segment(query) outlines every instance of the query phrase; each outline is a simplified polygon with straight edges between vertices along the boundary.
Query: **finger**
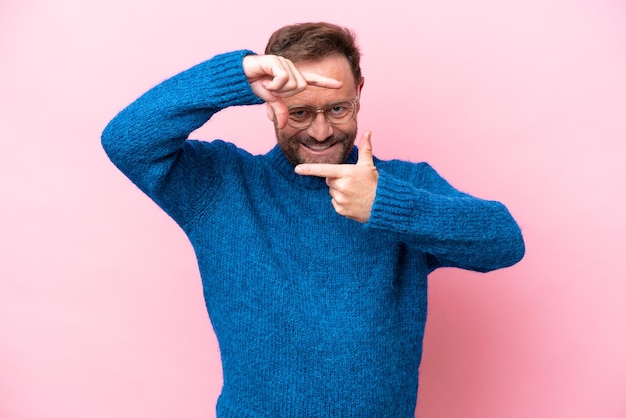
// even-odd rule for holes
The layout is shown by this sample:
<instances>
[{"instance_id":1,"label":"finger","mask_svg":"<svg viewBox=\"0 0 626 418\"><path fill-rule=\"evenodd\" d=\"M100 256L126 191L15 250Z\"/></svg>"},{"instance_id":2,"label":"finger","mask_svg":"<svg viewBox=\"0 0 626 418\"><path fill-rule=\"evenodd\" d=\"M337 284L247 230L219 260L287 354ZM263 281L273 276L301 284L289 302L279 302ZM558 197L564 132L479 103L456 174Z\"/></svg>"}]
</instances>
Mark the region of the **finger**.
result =
<instances>
[{"instance_id":1,"label":"finger","mask_svg":"<svg viewBox=\"0 0 626 418\"><path fill-rule=\"evenodd\" d=\"M287 107L282 100L278 100L269 102L271 108L274 116L273 120L274 120L276 124L279 129L283 129L287 125L289 114L289 112Z\"/></svg>"},{"instance_id":2,"label":"finger","mask_svg":"<svg viewBox=\"0 0 626 418\"><path fill-rule=\"evenodd\" d=\"M263 86L274 95L279 96L283 95L285 93L293 95L304 89L306 85L304 82L299 88L298 82L288 67L276 67L272 68L273 74L271 75L272 79L267 79L263 81Z\"/></svg>"},{"instance_id":3,"label":"finger","mask_svg":"<svg viewBox=\"0 0 626 418\"><path fill-rule=\"evenodd\" d=\"M295 172L300 175L314 176L326 178L340 178L346 175L346 170L350 168L346 165L334 164L300 164L295 167Z\"/></svg>"},{"instance_id":4,"label":"finger","mask_svg":"<svg viewBox=\"0 0 626 418\"><path fill-rule=\"evenodd\" d=\"M293 63L293 62L283 57L277 57L282 65L287 74L287 78L282 85L273 92L275 94L282 97L290 96L298 93L307 88L307 82L301 73Z\"/></svg>"},{"instance_id":5,"label":"finger","mask_svg":"<svg viewBox=\"0 0 626 418\"><path fill-rule=\"evenodd\" d=\"M297 90L299 83L302 89L306 88L306 83L301 75L294 68L292 63L282 57L272 56L263 56L260 62L260 71L265 79L262 81L264 88L273 93L283 91Z\"/></svg>"},{"instance_id":6,"label":"finger","mask_svg":"<svg viewBox=\"0 0 626 418\"><path fill-rule=\"evenodd\" d=\"M310 72L301 72L302 75L306 81L307 84L310 85L327 88L337 89L341 88L343 84L341 81Z\"/></svg>"},{"instance_id":7,"label":"finger","mask_svg":"<svg viewBox=\"0 0 626 418\"><path fill-rule=\"evenodd\" d=\"M359 143L358 152L358 156L357 165L374 165L373 160L373 154L371 141L371 137L372 133L368 130L362 135Z\"/></svg>"}]
</instances>

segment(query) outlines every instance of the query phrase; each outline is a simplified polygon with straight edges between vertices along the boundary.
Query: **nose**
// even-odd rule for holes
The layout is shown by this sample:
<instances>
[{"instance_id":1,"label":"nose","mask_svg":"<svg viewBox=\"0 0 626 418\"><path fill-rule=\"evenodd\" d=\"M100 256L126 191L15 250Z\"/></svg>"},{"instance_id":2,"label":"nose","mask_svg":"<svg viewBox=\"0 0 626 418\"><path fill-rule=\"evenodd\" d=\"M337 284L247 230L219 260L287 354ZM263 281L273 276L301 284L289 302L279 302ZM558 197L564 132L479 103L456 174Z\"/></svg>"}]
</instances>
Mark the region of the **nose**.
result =
<instances>
[{"instance_id":1,"label":"nose","mask_svg":"<svg viewBox=\"0 0 626 418\"><path fill-rule=\"evenodd\" d=\"M317 112L312 124L307 129L307 133L318 141L322 142L324 141L333 134L333 127L326 119L323 112Z\"/></svg>"}]
</instances>

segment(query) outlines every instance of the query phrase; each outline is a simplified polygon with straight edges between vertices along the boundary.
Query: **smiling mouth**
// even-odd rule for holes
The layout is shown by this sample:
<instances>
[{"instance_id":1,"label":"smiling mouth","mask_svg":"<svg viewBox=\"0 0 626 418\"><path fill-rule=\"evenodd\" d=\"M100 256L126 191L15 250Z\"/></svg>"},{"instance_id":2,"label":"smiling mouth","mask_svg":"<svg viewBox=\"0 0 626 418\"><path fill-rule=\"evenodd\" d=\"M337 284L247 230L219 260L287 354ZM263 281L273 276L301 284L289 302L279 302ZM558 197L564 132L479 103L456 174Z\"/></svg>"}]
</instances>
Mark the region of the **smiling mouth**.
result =
<instances>
[{"instance_id":1,"label":"smiling mouth","mask_svg":"<svg viewBox=\"0 0 626 418\"><path fill-rule=\"evenodd\" d=\"M321 152L329 149L335 145L337 144L335 143L331 143L326 145L320 144L302 144L304 147L310 150L317 152Z\"/></svg>"}]
</instances>

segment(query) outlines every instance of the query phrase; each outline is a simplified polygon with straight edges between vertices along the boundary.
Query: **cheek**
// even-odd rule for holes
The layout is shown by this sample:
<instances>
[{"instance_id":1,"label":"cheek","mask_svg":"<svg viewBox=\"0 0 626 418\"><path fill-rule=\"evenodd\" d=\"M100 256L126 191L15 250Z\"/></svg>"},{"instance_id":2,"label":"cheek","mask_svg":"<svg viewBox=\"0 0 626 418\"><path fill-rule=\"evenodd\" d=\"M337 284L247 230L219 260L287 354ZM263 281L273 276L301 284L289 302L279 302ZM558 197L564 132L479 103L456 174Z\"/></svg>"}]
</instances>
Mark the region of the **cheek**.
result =
<instances>
[{"instance_id":1,"label":"cheek","mask_svg":"<svg viewBox=\"0 0 626 418\"><path fill-rule=\"evenodd\" d=\"M286 129L280 130L276 128L276 135L278 144L284 149L292 149L297 148L299 142L296 134L293 133Z\"/></svg>"}]
</instances>

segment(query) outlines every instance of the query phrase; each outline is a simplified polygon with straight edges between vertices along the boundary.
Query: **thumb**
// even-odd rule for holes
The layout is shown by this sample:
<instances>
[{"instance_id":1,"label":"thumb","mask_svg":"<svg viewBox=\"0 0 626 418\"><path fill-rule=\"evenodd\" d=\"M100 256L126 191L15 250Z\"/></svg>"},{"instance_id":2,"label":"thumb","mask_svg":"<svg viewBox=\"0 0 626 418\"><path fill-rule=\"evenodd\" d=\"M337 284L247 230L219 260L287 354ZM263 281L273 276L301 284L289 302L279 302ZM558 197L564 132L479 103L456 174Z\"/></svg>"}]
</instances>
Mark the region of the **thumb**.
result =
<instances>
[{"instance_id":1,"label":"thumb","mask_svg":"<svg viewBox=\"0 0 626 418\"><path fill-rule=\"evenodd\" d=\"M373 154L371 141L371 137L372 133L368 130L362 135L359 143L358 152L358 158L357 165L374 165L373 160Z\"/></svg>"},{"instance_id":2,"label":"thumb","mask_svg":"<svg viewBox=\"0 0 626 418\"><path fill-rule=\"evenodd\" d=\"M278 128L282 129L286 126L289 114L287 107L282 100L278 99L280 100L275 100L271 102L266 102L269 104L272 114L272 120L274 121Z\"/></svg>"}]
</instances>

